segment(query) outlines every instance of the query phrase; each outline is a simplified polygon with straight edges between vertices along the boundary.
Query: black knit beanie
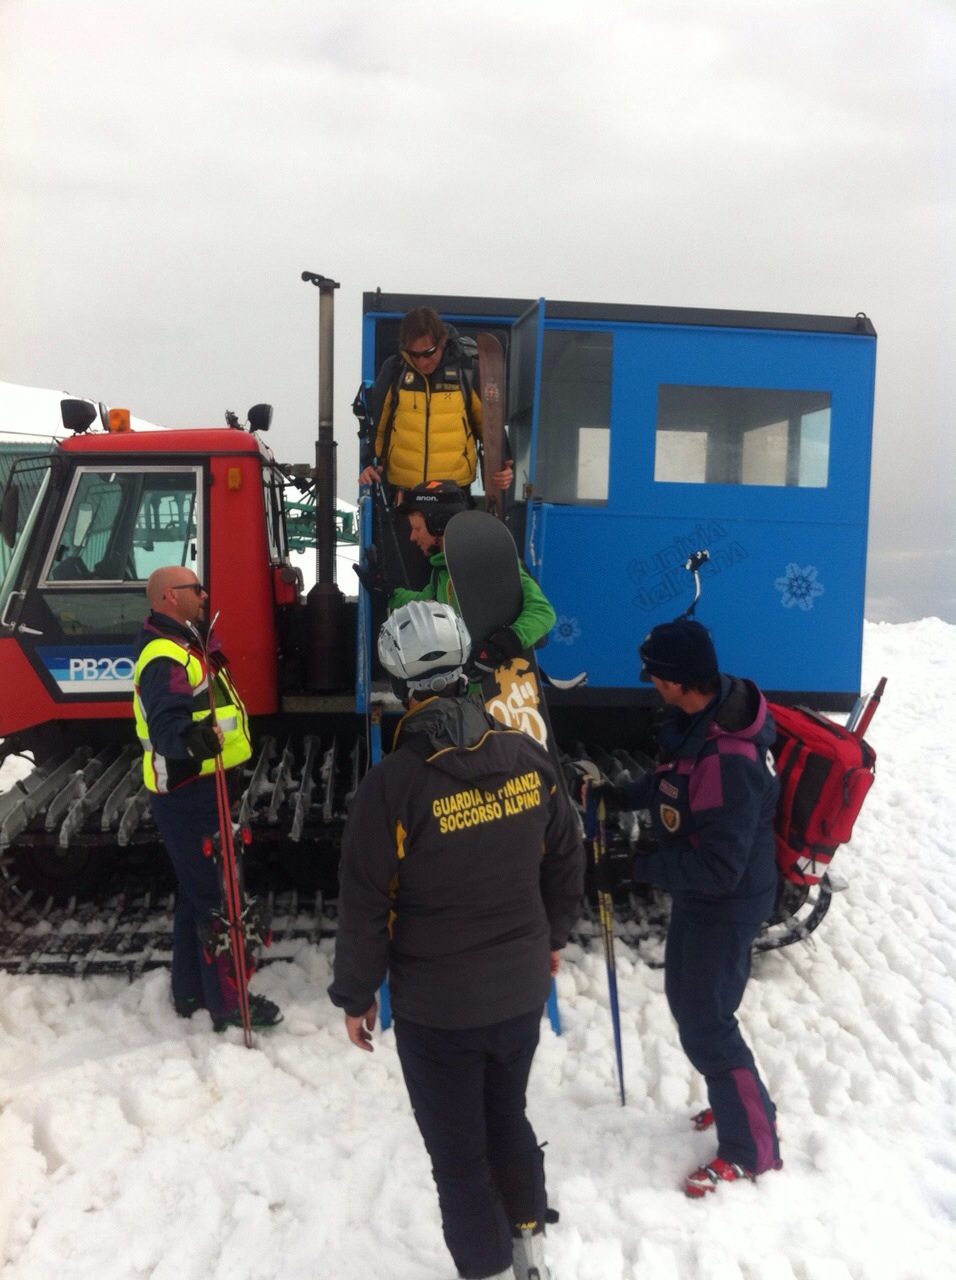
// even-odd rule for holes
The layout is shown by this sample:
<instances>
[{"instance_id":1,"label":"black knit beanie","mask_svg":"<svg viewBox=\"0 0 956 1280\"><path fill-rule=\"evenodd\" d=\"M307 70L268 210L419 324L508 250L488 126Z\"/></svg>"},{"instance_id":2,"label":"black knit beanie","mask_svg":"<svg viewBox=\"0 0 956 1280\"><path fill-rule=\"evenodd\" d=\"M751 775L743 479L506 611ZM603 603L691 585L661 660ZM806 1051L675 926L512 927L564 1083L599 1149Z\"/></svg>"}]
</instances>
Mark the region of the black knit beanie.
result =
<instances>
[{"instance_id":1,"label":"black knit beanie","mask_svg":"<svg viewBox=\"0 0 956 1280\"><path fill-rule=\"evenodd\" d=\"M704 626L691 619L682 618L675 621L658 625L650 631L639 648L641 663L640 680L650 682L651 675L671 682L689 685L704 684L718 675L717 657L710 634Z\"/></svg>"}]
</instances>

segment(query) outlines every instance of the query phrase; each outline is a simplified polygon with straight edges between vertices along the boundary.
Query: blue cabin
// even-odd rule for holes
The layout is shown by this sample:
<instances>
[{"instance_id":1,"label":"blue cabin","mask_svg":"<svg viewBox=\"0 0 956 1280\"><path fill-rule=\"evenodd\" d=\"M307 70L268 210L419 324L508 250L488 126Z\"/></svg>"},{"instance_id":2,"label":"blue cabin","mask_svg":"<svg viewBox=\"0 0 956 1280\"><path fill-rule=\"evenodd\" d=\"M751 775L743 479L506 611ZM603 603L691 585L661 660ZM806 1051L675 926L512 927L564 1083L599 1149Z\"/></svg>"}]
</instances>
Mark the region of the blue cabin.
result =
<instances>
[{"instance_id":1,"label":"blue cabin","mask_svg":"<svg viewBox=\"0 0 956 1280\"><path fill-rule=\"evenodd\" d=\"M416 306L430 305L462 333L492 332L507 354L507 415L517 483L507 502L507 518L526 563L554 605L559 620L539 661L550 676L566 680L586 670L586 688L549 694L549 703L626 708L653 702L653 689L639 683L636 647L650 628L683 612L693 599L693 577L683 567L692 551L707 550L696 617L712 630L723 670L751 677L777 700L802 701L833 711L851 708L860 689L876 334L867 316L833 317L586 303L373 293L363 297L363 377L372 380L385 358L396 350L400 317Z\"/></svg>"}]
</instances>

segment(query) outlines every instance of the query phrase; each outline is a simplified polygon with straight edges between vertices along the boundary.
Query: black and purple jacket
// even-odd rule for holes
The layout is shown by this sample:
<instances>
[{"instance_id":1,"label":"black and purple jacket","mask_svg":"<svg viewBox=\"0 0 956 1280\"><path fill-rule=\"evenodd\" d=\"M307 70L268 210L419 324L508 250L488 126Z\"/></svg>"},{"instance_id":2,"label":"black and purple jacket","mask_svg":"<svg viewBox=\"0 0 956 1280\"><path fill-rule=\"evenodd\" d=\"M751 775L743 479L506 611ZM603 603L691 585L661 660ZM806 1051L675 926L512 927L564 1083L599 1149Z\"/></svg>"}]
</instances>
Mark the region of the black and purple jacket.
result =
<instances>
[{"instance_id":1,"label":"black and purple jacket","mask_svg":"<svg viewBox=\"0 0 956 1280\"><path fill-rule=\"evenodd\" d=\"M663 887L688 914L711 920L763 921L773 906L777 882L773 825L779 785L770 752L777 731L762 693L751 681L721 674L721 691L710 706L693 716L672 707L666 714L659 738L662 762L654 773L620 788L620 797L629 807L649 809L660 848L635 860L634 880Z\"/></svg>"}]
</instances>

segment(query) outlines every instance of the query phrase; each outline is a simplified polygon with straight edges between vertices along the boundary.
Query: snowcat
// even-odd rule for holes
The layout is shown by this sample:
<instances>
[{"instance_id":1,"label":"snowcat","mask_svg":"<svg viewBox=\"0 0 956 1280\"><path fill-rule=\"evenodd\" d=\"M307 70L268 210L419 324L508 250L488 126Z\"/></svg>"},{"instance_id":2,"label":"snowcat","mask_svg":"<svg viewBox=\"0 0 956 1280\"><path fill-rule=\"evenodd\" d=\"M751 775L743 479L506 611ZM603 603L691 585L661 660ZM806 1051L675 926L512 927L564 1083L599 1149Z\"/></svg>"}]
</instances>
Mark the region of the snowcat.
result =
<instances>
[{"instance_id":1,"label":"snowcat","mask_svg":"<svg viewBox=\"0 0 956 1280\"><path fill-rule=\"evenodd\" d=\"M135 943L170 888L150 814L131 714L133 641L145 614L144 583L154 568L175 562L193 568L211 595L210 611L253 723L256 750L245 773L239 818L253 832L246 877L275 898L276 936L319 936L334 910L338 845L350 795L389 739L387 725L399 709L375 674L372 607L357 583L335 584L335 470L331 402L333 280L304 273L319 289L319 423L315 462L278 462L264 441L272 411L262 404L219 428L130 430L128 412L64 398L61 415L69 435L46 452L16 458L0 506L0 757L26 755L32 769L0 797L0 964L7 968L74 971L162 963L162 937ZM723 668L753 677L775 701L846 712L859 700L876 334L867 316L838 317L381 293L364 294L361 377L367 384L396 345L400 317L415 306L431 305L462 334L495 334L507 354L506 419L516 478L504 512L519 549L559 617L541 659L552 723L563 750L627 766L653 746L654 692L638 681L637 645L651 627L684 611L694 586L689 557L709 585L702 619L713 632ZM806 936L827 909L831 886L826 876L814 892L782 883L779 909L764 946ZM289 512L296 498L314 511L317 580L307 594L289 551ZM360 547L386 536L379 502L366 490L358 495ZM636 828L623 822L611 839L612 856L625 866Z\"/></svg>"}]
</instances>

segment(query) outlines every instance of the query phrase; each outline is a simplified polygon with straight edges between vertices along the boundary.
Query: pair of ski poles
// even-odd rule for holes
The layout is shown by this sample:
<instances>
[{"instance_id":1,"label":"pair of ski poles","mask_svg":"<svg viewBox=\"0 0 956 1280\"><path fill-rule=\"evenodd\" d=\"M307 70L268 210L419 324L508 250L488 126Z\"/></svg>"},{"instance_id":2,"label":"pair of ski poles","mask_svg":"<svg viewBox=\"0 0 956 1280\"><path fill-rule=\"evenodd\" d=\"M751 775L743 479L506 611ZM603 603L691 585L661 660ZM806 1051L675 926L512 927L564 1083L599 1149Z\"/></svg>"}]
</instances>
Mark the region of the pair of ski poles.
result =
<instances>
[{"instance_id":1,"label":"pair of ski poles","mask_svg":"<svg viewBox=\"0 0 956 1280\"><path fill-rule=\"evenodd\" d=\"M595 872L595 882L609 993L609 1001L615 1048L619 1094L622 1107L626 1102L623 1068L622 1039L614 947L613 906L608 873L606 833L606 802L599 788L593 785L595 780L589 777L583 783L584 832L591 847Z\"/></svg>"}]
</instances>

